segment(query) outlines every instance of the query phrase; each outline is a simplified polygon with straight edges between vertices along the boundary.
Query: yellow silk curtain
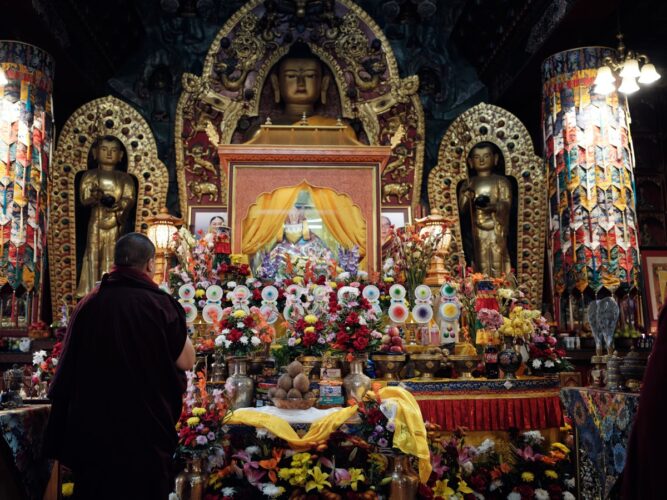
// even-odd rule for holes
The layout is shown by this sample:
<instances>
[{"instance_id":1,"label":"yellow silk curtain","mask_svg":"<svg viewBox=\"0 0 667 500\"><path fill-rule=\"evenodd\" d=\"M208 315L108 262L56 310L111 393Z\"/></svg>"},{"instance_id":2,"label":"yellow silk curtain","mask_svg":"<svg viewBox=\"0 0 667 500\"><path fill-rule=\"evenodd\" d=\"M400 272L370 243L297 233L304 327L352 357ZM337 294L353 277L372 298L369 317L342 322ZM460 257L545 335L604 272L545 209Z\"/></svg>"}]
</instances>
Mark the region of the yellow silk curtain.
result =
<instances>
[{"instance_id":1,"label":"yellow silk curtain","mask_svg":"<svg viewBox=\"0 0 667 500\"><path fill-rule=\"evenodd\" d=\"M243 224L242 253L249 255L253 255L268 245L272 245L282 239L284 225L287 214L296 201L299 191L308 190L315 207L319 213L326 228L342 247L350 248L357 244L363 264L366 253L366 223L359 208L355 206L349 196L337 193L331 189L314 187L304 181L297 186L281 188L269 193L259 196L256 203L252 205Z\"/></svg>"}]
</instances>

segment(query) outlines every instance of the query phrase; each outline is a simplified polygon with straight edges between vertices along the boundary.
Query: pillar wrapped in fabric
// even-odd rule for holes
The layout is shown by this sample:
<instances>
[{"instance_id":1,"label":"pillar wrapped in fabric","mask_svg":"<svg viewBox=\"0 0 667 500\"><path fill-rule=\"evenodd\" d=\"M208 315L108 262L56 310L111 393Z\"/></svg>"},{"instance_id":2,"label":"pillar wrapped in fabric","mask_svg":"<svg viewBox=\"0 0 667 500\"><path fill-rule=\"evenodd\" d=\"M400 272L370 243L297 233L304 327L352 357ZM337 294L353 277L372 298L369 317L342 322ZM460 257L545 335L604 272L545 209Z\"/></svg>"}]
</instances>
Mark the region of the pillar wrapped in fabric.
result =
<instances>
[{"instance_id":1,"label":"pillar wrapped in fabric","mask_svg":"<svg viewBox=\"0 0 667 500\"><path fill-rule=\"evenodd\" d=\"M613 92L605 96L593 92L597 68L603 65L603 58L616 52L610 48L588 47L558 53L545 60L542 67L543 87L542 117L545 155L549 178L549 251L556 317L560 325L574 326L573 308L582 309L586 300L604 290L629 292L637 288L639 279L639 255L634 186L634 156L630 134L628 105L624 95Z\"/></svg>"},{"instance_id":2,"label":"pillar wrapped in fabric","mask_svg":"<svg viewBox=\"0 0 667 500\"><path fill-rule=\"evenodd\" d=\"M53 136L53 110L52 97L54 62L50 55L38 48L21 42L0 40L0 65L8 81L0 83L0 287L1 310L0 327L24 327L39 319L40 301L46 232L47 200L47 183Z\"/></svg>"}]
</instances>

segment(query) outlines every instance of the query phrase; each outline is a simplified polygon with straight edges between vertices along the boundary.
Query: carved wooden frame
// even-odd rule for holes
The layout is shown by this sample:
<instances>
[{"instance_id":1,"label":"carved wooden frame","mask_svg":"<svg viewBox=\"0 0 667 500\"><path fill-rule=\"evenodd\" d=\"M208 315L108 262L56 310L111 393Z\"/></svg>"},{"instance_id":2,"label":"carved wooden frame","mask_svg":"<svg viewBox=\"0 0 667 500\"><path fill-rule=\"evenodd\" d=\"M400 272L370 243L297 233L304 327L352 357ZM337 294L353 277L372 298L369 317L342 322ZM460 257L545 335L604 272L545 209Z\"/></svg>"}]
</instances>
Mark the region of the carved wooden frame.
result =
<instances>
[{"instance_id":1,"label":"carved wooden frame","mask_svg":"<svg viewBox=\"0 0 667 500\"><path fill-rule=\"evenodd\" d=\"M213 41L205 60L202 75L184 74L183 79L183 92L177 105L175 131L176 166L181 213L187 215L190 196L186 166L189 146L183 136L184 115L191 112L197 104L204 103L223 115L219 124L207 123L206 128L207 142L215 148L222 144L230 144L240 118L244 115L257 117L262 88L271 68L288 50L288 46L279 46L274 42L263 42L259 55L248 47L257 49L259 37L250 36L263 0L250 0L228 20ZM379 42L388 66L373 97L366 97L352 103L346 92L350 72L341 67L331 55L317 45L309 43L311 50L322 59L332 72L341 101L343 117L360 120L372 146L391 145L394 153L383 175L383 185L405 186L410 197L390 204L411 205L414 211L420 200L424 154L425 124L422 105L417 92L419 83L417 75L401 78L393 51L382 30L370 16L351 0L337 0L336 3L348 11L343 18L348 24L348 41L368 30ZM241 32L249 57L238 63L253 73L252 79L246 78L239 89L218 91L214 90L215 74L214 69L222 41L228 42L231 35ZM414 136L408 137L405 130L393 131L381 125L379 117L383 115L389 120L393 110L398 110L403 104L406 108L403 112L412 114L416 128ZM217 177L204 174L203 181L214 183L219 191L220 205L227 205L227 178L220 168ZM402 178L399 173L401 166L412 162L413 167ZM400 148L402 140L413 145L406 156ZM269 44L271 48L270 54L266 54ZM390 189L387 196L395 196ZM412 182L406 182L412 175Z\"/></svg>"},{"instance_id":2,"label":"carved wooden frame","mask_svg":"<svg viewBox=\"0 0 667 500\"><path fill-rule=\"evenodd\" d=\"M87 170L88 155L92 145L99 136L114 135L124 144L127 154L127 171L137 179L137 197L135 231L145 232L147 228L146 217L158 215L160 209L165 206L169 180L167 168L158 158L156 141L147 122L132 106L112 96L107 96L87 103L76 110L67 121L60 135L54 157L50 193L50 218L48 232L49 263L53 314L55 318L63 302L71 309L76 303L77 269L76 254L76 226L75 213L76 199L75 180L77 173Z\"/></svg>"},{"instance_id":3,"label":"carved wooden frame","mask_svg":"<svg viewBox=\"0 0 667 500\"><path fill-rule=\"evenodd\" d=\"M517 266L516 273L519 284L524 287L529 301L533 307L539 308L541 301L544 266L544 255L546 232L547 188L543 160L535 154L530 134L516 116L497 106L481 103L461 114L448 128L440 144L437 166L430 172L428 182L428 195L430 207L440 209L451 227L452 241L448 264L451 268L465 262L463 250L457 195L457 185L468 177L466 160L470 151L476 144L486 141L495 144L502 152L505 162L505 175L514 178L518 184L517 215Z\"/></svg>"}]
</instances>

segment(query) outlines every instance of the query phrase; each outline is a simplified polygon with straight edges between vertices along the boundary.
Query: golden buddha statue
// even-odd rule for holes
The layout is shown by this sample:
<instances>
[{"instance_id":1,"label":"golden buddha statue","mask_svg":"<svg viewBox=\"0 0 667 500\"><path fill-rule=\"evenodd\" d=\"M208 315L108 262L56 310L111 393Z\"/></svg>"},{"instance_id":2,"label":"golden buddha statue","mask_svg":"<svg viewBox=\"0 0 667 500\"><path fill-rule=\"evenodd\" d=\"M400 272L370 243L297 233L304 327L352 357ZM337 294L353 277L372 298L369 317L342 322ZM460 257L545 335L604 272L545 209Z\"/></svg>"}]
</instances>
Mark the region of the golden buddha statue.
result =
<instances>
[{"instance_id":1,"label":"golden buddha statue","mask_svg":"<svg viewBox=\"0 0 667 500\"><path fill-rule=\"evenodd\" d=\"M288 54L279 61L270 75L270 79L275 104L282 104L282 109L280 113L271 115L271 122L276 125L297 125L306 122L310 126L325 125L340 125L339 119L333 117L322 115L320 110L327 105L327 95L332 76L325 71L322 61L313 54L306 44L297 42L291 48ZM355 140L357 138L353 128L347 125L344 133Z\"/></svg>"},{"instance_id":2,"label":"golden buddha statue","mask_svg":"<svg viewBox=\"0 0 667 500\"><path fill-rule=\"evenodd\" d=\"M498 165L500 153L492 143L484 142L478 144L471 150L467 160L468 166L477 173L463 185L459 193L459 210L464 215L470 215L470 230L473 247L472 262L474 270L496 278L512 271L507 241L509 233L510 212L512 201L512 187L507 177L494 173L494 169Z\"/></svg>"},{"instance_id":3,"label":"golden buddha statue","mask_svg":"<svg viewBox=\"0 0 667 500\"><path fill-rule=\"evenodd\" d=\"M103 136L92 145L93 158L97 163L97 168L87 170L81 178L79 198L82 205L91 209L84 255L77 290L77 297L84 297L101 278L104 273L109 271L114 261L114 250L115 244L129 215L136 202L136 190L134 180L130 174L116 169L117 165L123 160L124 149L120 140L113 136Z\"/></svg>"}]
</instances>

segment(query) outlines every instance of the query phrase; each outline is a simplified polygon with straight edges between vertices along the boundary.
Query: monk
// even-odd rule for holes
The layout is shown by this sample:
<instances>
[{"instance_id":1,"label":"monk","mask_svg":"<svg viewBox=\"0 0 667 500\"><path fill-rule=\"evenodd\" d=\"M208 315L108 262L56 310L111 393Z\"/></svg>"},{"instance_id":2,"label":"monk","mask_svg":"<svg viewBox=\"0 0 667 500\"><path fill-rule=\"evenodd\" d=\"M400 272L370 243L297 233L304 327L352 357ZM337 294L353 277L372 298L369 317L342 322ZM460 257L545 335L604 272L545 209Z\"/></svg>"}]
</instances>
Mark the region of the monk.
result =
<instances>
[{"instance_id":1,"label":"monk","mask_svg":"<svg viewBox=\"0 0 667 500\"><path fill-rule=\"evenodd\" d=\"M658 322L658 334L653 347L644 376L638 410L627 448L626 460L621 487L621 499L626 500L665 499L665 472L667 465L665 454L667 447L667 401L664 396L667 392L667 308L664 303L660 311Z\"/></svg>"},{"instance_id":2,"label":"monk","mask_svg":"<svg viewBox=\"0 0 667 500\"><path fill-rule=\"evenodd\" d=\"M174 299L158 288L152 280L155 264L155 248L147 237L138 233L130 233L117 240L114 253L114 268L76 307L69 324L63 352L49 394L52 404L45 445L47 455L70 467L74 474L74 496L78 499L167 499L173 488L172 459L177 443L175 425L180 415L185 384L184 370L192 369L196 353L187 335L184 311Z\"/></svg>"}]
</instances>

